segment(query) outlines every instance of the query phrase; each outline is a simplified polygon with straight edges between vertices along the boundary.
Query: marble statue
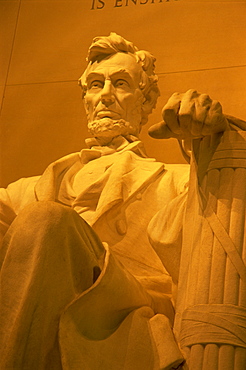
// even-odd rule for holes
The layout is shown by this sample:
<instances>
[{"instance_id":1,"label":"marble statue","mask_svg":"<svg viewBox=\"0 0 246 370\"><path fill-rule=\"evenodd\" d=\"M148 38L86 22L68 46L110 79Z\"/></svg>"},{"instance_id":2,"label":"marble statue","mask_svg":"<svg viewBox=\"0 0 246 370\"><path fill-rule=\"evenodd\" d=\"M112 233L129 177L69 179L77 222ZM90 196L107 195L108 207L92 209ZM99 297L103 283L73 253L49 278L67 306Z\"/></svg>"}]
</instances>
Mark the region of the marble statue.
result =
<instances>
[{"instance_id":1,"label":"marble statue","mask_svg":"<svg viewBox=\"0 0 246 370\"><path fill-rule=\"evenodd\" d=\"M175 137L180 141L185 157L191 157L191 165L164 165L147 156L138 134L155 106L159 93L154 65L155 59L150 53L138 50L132 43L111 32L109 37L96 37L89 49L87 68L79 80L82 89L89 130L92 137L87 140L88 149L64 157L49 165L42 175L18 180L0 191L2 245L1 250L0 369L108 369L142 370L173 369L226 369L243 370L246 362L246 335L245 248L243 241L245 214L245 122L223 115L221 105L205 94L200 94L193 90L173 95L163 109L163 121L150 128L149 134L155 138Z\"/></svg>"}]
</instances>

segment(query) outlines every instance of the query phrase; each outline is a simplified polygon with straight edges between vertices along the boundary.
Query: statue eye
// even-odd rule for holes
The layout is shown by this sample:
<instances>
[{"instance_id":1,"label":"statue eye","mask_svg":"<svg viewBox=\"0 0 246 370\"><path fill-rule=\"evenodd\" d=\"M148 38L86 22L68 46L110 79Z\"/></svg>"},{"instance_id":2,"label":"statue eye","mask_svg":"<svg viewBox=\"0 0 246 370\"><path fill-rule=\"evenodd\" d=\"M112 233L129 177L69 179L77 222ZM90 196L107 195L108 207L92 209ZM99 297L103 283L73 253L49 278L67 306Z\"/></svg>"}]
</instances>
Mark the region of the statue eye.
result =
<instances>
[{"instance_id":1,"label":"statue eye","mask_svg":"<svg viewBox=\"0 0 246 370\"><path fill-rule=\"evenodd\" d=\"M129 84L126 80L122 79L118 79L115 83L115 87L118 88L124 88L129 87Z\"/></svg>"},{"instance_id":2,"label":"statue eye","mask_svg":"<svg viewBox=\"0 0 246 370\"><path fill-rule=\"evenodd\" d=\"M90 89L102 89L104 85L102 81L96 80L94 81L92 81L90 85Z\"/></svg>"}]
</instances>

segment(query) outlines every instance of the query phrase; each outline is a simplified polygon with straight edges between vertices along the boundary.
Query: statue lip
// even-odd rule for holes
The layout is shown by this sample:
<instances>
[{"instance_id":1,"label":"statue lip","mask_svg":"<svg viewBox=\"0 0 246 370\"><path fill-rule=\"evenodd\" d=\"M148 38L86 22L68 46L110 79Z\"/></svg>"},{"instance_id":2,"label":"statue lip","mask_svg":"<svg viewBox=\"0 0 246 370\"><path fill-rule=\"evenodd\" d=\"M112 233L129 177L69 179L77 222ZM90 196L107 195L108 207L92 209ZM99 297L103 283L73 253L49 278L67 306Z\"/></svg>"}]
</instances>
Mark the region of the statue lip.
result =
<instances>
[{"instance_id":1,"label":"statue lip","mask_svg":"<svg viewBox=\"0 0 246 370\"><path fill-rule=\"evenodd\" d=\"M102 110L98 112L97 111L96 117L100 118L98 119L106 118L117 119L121 118L119 113L109 110L104 109Z\"/></svg>"}]
</instances>

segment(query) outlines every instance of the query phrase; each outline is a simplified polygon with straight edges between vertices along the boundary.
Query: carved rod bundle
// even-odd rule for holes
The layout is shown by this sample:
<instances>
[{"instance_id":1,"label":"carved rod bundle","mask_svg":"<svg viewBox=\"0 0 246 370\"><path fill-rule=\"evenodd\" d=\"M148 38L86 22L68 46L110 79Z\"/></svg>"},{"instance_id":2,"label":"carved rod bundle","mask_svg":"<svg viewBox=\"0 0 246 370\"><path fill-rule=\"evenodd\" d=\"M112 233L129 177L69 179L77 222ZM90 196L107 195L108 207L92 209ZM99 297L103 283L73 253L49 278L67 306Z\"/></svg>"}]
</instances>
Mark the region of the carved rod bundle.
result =
<instances>
[{"instance_id":1,"label":"carved rod bundle","mask_svg":"<svg viewBox=\"0 0 246 370\"><path fill-rule=\"evenodd\" d=\"M187 360L188 368L192 370L246 370L246 364L246 224L246 132L227 131L223 135L219 134L195 141L193 151L195 159L192 164L191 175L191 181L184 224L184 236L179 281L175 328L175 333Z\"/></svg>"}]
</instances>

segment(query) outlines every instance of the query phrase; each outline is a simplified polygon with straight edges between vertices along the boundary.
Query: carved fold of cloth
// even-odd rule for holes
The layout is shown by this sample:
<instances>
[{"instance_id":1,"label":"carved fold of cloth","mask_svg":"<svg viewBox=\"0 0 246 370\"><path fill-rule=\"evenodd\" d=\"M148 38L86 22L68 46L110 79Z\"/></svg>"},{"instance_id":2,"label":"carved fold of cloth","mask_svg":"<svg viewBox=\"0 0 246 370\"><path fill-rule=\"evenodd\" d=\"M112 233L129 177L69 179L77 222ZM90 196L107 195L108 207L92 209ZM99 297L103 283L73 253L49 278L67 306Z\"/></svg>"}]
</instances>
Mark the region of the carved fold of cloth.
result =
<instances>
[{"instance_id":1,"label":"carved fold of cloth","mask_svg":"<svg viewBox=\"0 0 246 370\"><path fill-rule=\"evenodd\" d=\"M41 176L23 179L9 185L8 189L0 189L0 228L5 236L0 258L3 262L1 270L2 296L0 311L1 326L0 367L4 369L104 369L167 369L178 366L183 359L174 339L169 322L173 322L174 310L170 301L171 279L149 242L147 228L152 218L162 207L175 201L185 190L189 168L185 165L164 165L144 156L141 143L123 143L106 153L99 148L85 149L80 153L74 153L51 164ZM171 241L175 243L180 232L181 216L176 219ZM175 247L169 257L173 260ZM109 245L102 244L100 240L104 241Z\"/></svg>"},{"instance_id":2,"label":"carved fold of cloth","mask_svg":"<svg viewBox=\"0 0 246 370\"><path fill-rule=\"evenodd\" d=\"M229 344L241 347L246 348L246 310L245 308L232 305L218 304L201 305L203 304L190 307L185 310L182 316L182 324L180 338L180 342L181 346L186 347L196 344L216 343L223 344Z\"/></svg>"},{"instance_id":3,"label":"carved fold of cloth","mask_svg":"<svg viewBox=\"0 0 246 370\"><path fill-rule=\"evenodd\" d=\"M140 284L109 251L107 245L103 245L91 227L71 208L49 201L44 201L31 204L21 211L10 227L4 239L1 257L2 298L0 310L1 330L1 347L0 364L1 369L105 369L170 369L182 362L182 357L173 337L168 318L161 314L155 315L153 302L151 297Z\"/></svg>"}]
</instances>

